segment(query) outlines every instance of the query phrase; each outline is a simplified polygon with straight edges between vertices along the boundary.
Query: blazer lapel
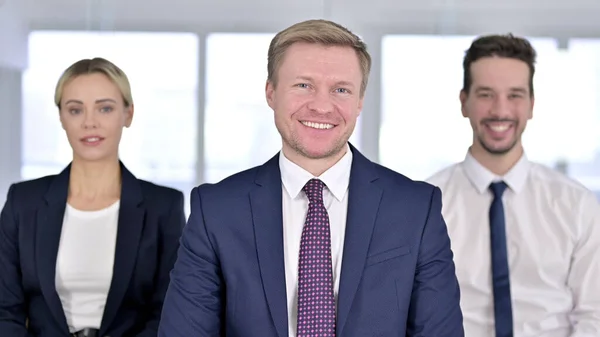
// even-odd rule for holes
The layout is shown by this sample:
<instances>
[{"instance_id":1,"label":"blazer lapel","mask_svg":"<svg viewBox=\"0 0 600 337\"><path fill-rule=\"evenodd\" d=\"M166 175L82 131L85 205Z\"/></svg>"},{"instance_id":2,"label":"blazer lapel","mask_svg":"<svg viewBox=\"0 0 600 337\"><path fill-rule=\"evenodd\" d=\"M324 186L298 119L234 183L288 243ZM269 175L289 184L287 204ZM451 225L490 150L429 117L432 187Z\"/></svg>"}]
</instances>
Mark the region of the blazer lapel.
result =
<instances>
[{"instance_id":1,"label":"blazer lapel","mask_svg":"<svg viewBox=\"0 0 600 337\"><path fill-rule=\"evenodd\" d=\"M351 146L353 153L353 160L350 177L347 219L341 271L338 301L337 336L341 336L346 321L363 272L370 242L382 195L382 190L373 183L377 179L374 164L359 153L355 148Z\"/></svg>"},{"instance_id":2,"label":"blazer lapel","mask_svg":"<svg viewBox=\"0 0 600 337\"><path fill-rule=\"evenodd\" d=\"M38 274L41 290L51 313L65 333L65 336L69 332L66 318L61 301L56 290L56 272L57 258L64 216L67 200L70 172L70 165L58 175L53 180L45 196L46 204L38 210L36 219L37 223L36 246L37 247L36 256Z\"/></svg>"},{"instance_id":3,"label":"blazer lapel","mask_svg":"<svg viewBox=\"0 0 600 337\"><path fill-rule=\"evenodd\" d=\"M133 271L135 267L135 262L137 258L138 247L144 224L145 208L142 207L143 195L139 181L121 163L122 181L122 188L119 215L113 272L113 276L101 324L100 335L103 336L114 319L126 292Z\"/></svg>"},{"instance_id":4,"label":"blazer lapel","mask_svg":"<svg viewBox=\"0 0 600 337\"><path fill-rule=\"evenodd\" d=\"M288 319L285 274L283 242L282 188L278 161L280 156L276 156L259 168L255 182L258 186L251 192L250 197L256 244L260 270L263 282L263 287L273 321L279 336L288 337Z\"/></svg>"}]
</instances>

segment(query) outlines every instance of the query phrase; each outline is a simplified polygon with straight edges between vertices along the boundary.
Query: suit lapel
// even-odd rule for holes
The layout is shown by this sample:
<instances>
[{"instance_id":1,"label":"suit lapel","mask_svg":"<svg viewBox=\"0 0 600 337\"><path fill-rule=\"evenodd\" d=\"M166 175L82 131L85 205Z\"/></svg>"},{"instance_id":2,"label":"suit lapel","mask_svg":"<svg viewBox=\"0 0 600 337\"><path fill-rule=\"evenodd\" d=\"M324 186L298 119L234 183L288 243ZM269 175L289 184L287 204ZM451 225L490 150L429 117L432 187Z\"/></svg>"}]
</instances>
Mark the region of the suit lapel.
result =
<instances>
[{"instance_id":1,"label":"suit lapel","mask_svg":"<svg viewBox=\"0 0 600 337\"><path fill-rule=\"evenodd\" d=\"M288 337L288 328L287 323L288 319L285 274L283 242L282 188L278 160L280 156L276 156L259 168L255 182L258 186L251 192L250 197L254 228L257 251L264 291L273 321L279 336Z\"/></svg>"},{"instance_id":2,"label":"suit lapel","mask_svg":"<svg viewBox=\"0 0 600 337\"><path fill-rule=\"evenodd\" d=\"M350 177L347 219L343 253L338 302L337 335L341 336L345 324L363 273L369 246L382 195L382 190L374 182L377 178L373 163L368 160L353 147L351 146L353 153L353 160Z\"/></svg>"},{"instance_id":3,"label":"suit lapel","mask_svg":"<svg viewBox=\"0 0 600 337\"><path fill-rule=\"evenodd\" d=\"M58 175L53 180L45 196L46 204L40 208L37 214L36 255L37 267L40 286L43 295L51 313L65 333L65 336L69 332L66 318L61 301L56 290L56 273L57 257L67 199L70 173L70 165Z\"/></svg>"},{"instance_id":4,"label":"suit lapel","mask_svg":"<svg viewBox=\"0 0 600 337\"><path fill-rule=\"evenodd\" d=\"M143 197L141 187L138 180L121 163L122 181L122 188L119 215L113 272L113 276L101 324L100 335L103 336L114 319L129 285L131 276L134 269L137 256L139 243L144 225L145 209L142 205Z\"/></svg>"}]
</instances>

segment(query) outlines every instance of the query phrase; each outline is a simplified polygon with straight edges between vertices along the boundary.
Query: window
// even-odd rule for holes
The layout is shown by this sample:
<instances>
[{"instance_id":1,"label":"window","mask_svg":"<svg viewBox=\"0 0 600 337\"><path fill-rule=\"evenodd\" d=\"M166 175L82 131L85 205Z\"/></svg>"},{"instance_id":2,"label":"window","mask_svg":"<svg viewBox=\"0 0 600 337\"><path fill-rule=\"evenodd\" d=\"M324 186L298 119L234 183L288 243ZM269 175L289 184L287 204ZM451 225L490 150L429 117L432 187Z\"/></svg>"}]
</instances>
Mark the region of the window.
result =
<instances>
[{"instance_id":1,"label":"window","mask_svg":"<svg viewBox=\"0 0 600 337\"><path fill-rule=\"evenodd\" d=\"M443 167L462 159L472 138L469 124L461 115L458 96L462 85L462 59L473 38L466 36L412 36L397 35L385 36L382 42L382 123L380 133L380 160L383 165L400 172L414 179L424 179Z\"/></svg>"},{"instance_id":2,"label":"window","mask_svg":"<svg viewBox=\"0 0 600 337\"><path fill-rule=\"evenodd\" d=\"M205 151L205 181L215 182L235 173L266 162L281 149L281 138L274 124L273 112L267 105L264 92L267 75L267 56L269 44L275 34L240 34L217 33L207 36L206 72ZM360 134L360 118L351 141L355 145Z\"/></svg>"},{"instance_id":3,"label":"window","mask_svg":"<svg viewBox=\"0 0 600 337\"><path fill-rule=\"evenodd\" d=\"M60 124L57 110L53 103L54 88L62 72L75 61L84 58L103 57L113 62L126 72L131 83L134 98L135 112L132 127L124 131L120 149L121 160L139 178L180 189L187 196L196 182L197 107L198 73L198 37L192 34L165 33L89 32L73 32L42 31L31 33L29 39L29 67L23 76L23 156L22 175L25 180L59 172L71 161L72 152Z\"/></svg>"},{"instance_id":4,"label":"window","mask_svg":"<svg viewBox=\"0 0 600 337\"><path fill-rule=\"evenodd\" d=\"M380 153L381 163L414 179L424 180L444 167L463 160L467 150L472 141L472 132L468 120L462 117L460 110L459 94L463 80L462 63L465 51L469 48L474 36L423 36L395 35L383 37L382 46L382 121L380 139ZM548 78L553 78L557 55L557 46L553 39L529 39L540 54L535 81L537 99L534 119L552 109L555 92L552 88L552 82L561 82ZM543 139L551 135L545 125L543 129L536 126L549 122L543 118L527 130L525 144L532 159L541 157L546 146Z\"/></svg>"},{"instance_id":5,"label":"window","mask_svg":"<svg viewBox=\"0 0 600 337\"><path fill-rule=\"evenodd\" d=\"M544 153L547 161L562 164L567 173L600 195L600 139L598 131L600 127L600 103L599 99L600 85L600 39L571 39L569 43L568 49L561 50L557 64L555 76L547 79L548 84L553 86L548 96L552 103L547 105L548 111L547 123L543 124L546 134L543 140L546 144L547 149ZM538 118L543 112L534 113L534 119ZM554 152L554 158L550 152Z\"/></svg>"}]
</instances>

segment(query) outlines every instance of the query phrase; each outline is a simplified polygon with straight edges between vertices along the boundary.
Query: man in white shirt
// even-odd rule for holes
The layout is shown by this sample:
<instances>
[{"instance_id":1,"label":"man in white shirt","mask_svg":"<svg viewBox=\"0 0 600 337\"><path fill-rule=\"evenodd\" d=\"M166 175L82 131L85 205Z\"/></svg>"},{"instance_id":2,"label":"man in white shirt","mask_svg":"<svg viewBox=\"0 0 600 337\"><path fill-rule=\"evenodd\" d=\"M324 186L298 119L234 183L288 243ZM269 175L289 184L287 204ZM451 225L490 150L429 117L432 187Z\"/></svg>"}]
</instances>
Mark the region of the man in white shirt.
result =
<instances>
[{"instance_id":1,"label":"man in white shirt","mask_svg":"<svg viewBox=\"0 0 600 337\"><path fill-rule=\"evenodd\" d=\"M527 122L532 116L534 101L533 78L536 53L527 40L509 35L493 35L479 38L472 43L464 58L464 86L460 93L463 117L469 118L473 131L473 141L464 161L439 172L427 180L443 190L443 212L450 234L461 292L461 306L464 316L465 336L470 337L504 336L569 337L600 336L600 208L594 194L575 181L554 170L528 161L523 149L521 137Z\"/></svg>"}]
</instances>

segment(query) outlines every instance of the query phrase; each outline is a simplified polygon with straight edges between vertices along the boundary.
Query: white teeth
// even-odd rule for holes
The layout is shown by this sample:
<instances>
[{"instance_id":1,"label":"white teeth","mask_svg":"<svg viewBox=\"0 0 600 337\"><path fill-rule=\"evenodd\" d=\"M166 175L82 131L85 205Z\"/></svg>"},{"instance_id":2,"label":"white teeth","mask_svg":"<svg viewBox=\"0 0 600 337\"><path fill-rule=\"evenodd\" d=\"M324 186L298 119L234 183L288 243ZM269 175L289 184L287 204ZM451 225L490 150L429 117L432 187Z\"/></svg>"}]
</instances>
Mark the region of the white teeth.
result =
<instances>
[{"instance_id":1,"label":"white teeth","mask_svg":"<svg viewBox=\"0 0 600 337\"><path fill-rule=\"evenodd\" d=\"M92 137L90 138L86 138L85 141L88 142L95 142L101 140L97 137Z\"/></svg>"},{"instance_id":2,"label":"white teeth","mask_svg":"<svg viewBox=\"0 0 600 337\"><path fill-rule=\"evenodd\" d=\"M306 126L317 129L330 129L334 127L334 125L325 123L319 123L302 121L301 123Z\"/></svg>"},{"instance_id":3,"label":"white teeth","mask_svg":"<svg viewBox=\"0 0 600 337\"><path fill-rule=\"evenodd\" d=\"M507 124L503 124L501 125L491 125L489 126L493 131L498 132L502 132L508 130L508 128L511 126Z\"/></svg>"}]
</instances>

